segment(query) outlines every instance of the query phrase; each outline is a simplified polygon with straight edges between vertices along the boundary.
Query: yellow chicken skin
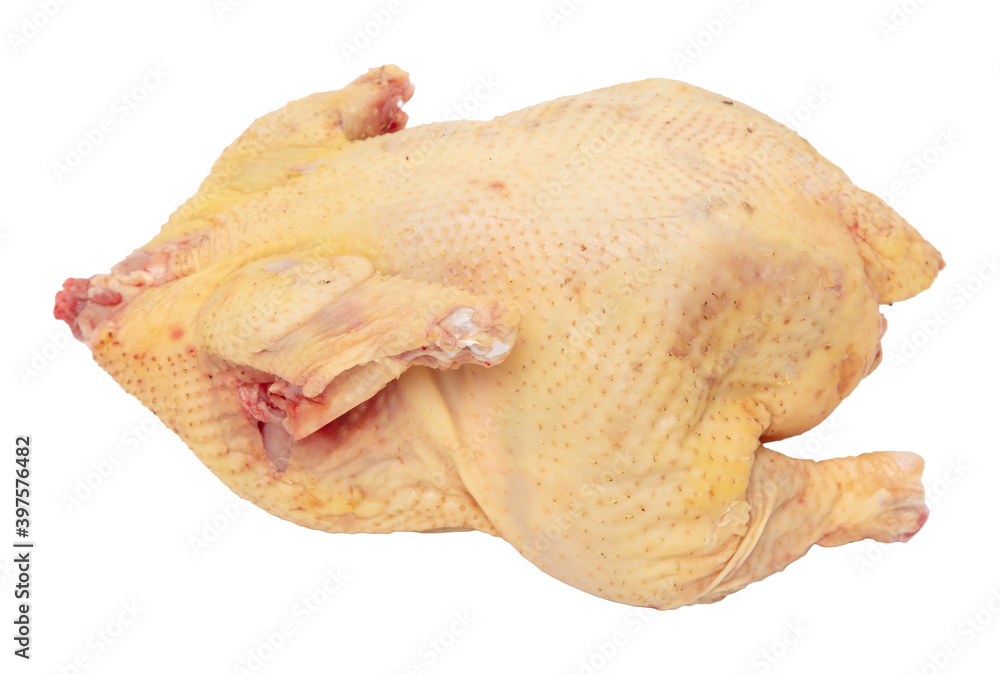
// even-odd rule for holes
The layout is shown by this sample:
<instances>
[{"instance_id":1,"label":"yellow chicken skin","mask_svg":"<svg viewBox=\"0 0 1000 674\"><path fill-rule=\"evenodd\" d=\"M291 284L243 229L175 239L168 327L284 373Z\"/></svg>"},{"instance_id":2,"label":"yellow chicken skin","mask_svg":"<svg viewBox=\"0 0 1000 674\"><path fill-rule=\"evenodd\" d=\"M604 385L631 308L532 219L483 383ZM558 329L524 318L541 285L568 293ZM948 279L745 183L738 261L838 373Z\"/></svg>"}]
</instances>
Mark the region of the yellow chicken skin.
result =
<instances>
[{"instance_id":1,"label":"yellow chicken skin","mask_svg":"<svg viewBox=\"0 0 1000 674\"><path fill-rule=\"evenodd\" d=\"M784 568L815 544L908 540L926 521L919 456L891 451L817 462L788 458L760 444L802 433L822 421L878 363L885 324L878 305L909 298L928 287L944 264L938 252L884 202L859 188L790 129L739 103L679 81L647 80L557 99L486 122L459 121L408 128L401 104L414 92L405 71L387 66L372 70L342 90L310 96L259 119L221 155L195 196L172 215L158 236L103 275L66 281L55 308L113 378L163 420L235 493L296 524L332 532L478 530L501 536L546 573L602 598L663 609L715 600Z\"/></svg>"}]
</instances>

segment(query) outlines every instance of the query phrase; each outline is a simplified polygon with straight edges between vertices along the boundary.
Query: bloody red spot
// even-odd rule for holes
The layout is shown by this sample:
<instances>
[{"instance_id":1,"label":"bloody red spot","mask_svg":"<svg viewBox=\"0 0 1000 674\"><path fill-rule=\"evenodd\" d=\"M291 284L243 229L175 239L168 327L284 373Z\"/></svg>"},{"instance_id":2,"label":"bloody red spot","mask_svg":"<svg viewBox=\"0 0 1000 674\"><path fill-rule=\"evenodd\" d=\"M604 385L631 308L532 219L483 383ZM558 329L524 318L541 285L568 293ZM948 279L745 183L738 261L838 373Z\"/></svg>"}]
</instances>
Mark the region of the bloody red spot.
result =
<instances>
[{"instance_id":1,"label":"bloody red spot","mask_svg":"<svg viewBox=\"0 0 1000 674\"><path fill-rule=\"evenodd\" d=\"M493 181L489 186L494 189L504 189L505 187L504 183L499 181Z\"/></svg>"},{"instance_id":2,"label":"bloody red spot","mask_svg":"<svg viewBox=\"0 0 1000 674\"><path fill-rule=\"evenodd\" d=\"M64 282L62 290L57 293L53 313L55 318L66 322L77 339L83 339L78 322L78 314L86 302L86 295L90 285L89 279L69 278Z\"/></svg>"},{"instance_id":3,"label":"bloody red spot","mask_svg":"<svg viewBox=\"0 0 1000 674\"><path fill-rule=\"evenodd\" d=\"M170 338L174 340L179 340L185 333L184 328L176 326L171 329L170 334Z\"/></svg>"}]
</instances>

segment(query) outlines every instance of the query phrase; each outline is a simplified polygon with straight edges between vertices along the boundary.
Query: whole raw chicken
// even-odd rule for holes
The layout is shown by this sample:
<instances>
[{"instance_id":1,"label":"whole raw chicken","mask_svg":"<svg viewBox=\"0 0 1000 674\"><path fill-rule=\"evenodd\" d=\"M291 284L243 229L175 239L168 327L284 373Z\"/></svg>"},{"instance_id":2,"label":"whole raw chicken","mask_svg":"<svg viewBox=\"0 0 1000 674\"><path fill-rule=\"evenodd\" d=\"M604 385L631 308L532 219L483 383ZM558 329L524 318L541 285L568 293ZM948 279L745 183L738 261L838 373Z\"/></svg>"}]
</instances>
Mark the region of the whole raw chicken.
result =
<instances>
[{"instance_id":1,"label":"whole raw chicken","mask_svg":"<svg viewBox=\"0 0 1000 674\"><path fill-rule=\"evenodd\" d=\"M160 417L231 490L281 518L331 532L478 530L501 536L546 573L588 592L617 602L663 609L713 601L783 568L816 544L832 546L862 539L905 541L926 519L917 455L887 452L817 462L787 458L760 445L814 428L878 365L885 323L878 306L908 298L928 287L943 264L938 252L884 202L857 187L795 133L745 105L681 82L651 79L555 100L486 122L456 121L403 130L412 86L402 69L385 65L338 91L313 95L259 119L221 156L195 196L173 214L158 236L104 274L66 281L54 309L117 382Z\"/></svg>"}]
</instances>

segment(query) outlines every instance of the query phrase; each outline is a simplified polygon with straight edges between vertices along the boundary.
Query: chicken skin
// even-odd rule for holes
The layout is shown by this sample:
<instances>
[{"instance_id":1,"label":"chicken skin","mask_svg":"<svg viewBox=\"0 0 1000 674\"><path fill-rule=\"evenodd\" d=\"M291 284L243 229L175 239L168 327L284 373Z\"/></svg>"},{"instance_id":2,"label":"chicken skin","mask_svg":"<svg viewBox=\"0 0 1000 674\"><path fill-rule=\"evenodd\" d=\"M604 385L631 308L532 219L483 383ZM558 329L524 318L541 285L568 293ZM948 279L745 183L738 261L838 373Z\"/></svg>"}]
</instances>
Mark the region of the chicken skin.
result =
<instances>
[{"instance_id":1,"label":"chicken skin","mask_svg":"<svg viewBox=\"0 0 1000 674\"><path fill-rule=\"evenodd\" d=\"M788 458L761 445L817 426L878 365L885 324L878 308L926 290L944 264L938 252L883 201L858 187L791 130L745 105L681 82L652 79L561 98L484 122L456 121L408 128L401 106L414 92L405 71L387 66L372 70L340 91L309 95L259 119L221 155L196 194L171 216L158 235L103 275L66 281L54 308L109 374L172 429L230 489L280 518L330 532L478 530L502 537L541 570L584 591L618 602L665 609L718 599L784 568L815 544L833 546L863 539L906 541L926 520L919 456L886 451L818 462Z\"/></svg>"}]
</instances>

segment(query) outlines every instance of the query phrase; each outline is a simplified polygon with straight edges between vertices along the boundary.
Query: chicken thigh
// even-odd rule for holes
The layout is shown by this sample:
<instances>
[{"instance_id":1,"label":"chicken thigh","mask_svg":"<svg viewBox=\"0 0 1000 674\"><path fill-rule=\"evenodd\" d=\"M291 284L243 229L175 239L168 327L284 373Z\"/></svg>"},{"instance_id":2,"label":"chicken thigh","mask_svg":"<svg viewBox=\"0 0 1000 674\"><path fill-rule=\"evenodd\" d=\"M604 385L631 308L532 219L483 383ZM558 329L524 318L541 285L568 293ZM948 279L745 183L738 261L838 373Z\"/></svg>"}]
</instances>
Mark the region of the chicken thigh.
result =
<instances>
[{"instance_id":1,"label":"chicken thigh","mask_svg":"<svg viewBox=\"0 0 1000 674\"><path fill-rule=\"evenodd\" d=\"M329 532L478 530L502 537L547 574L614 602L665 609L715 600L780 570L812 547L861 540L906 541L926 520L919 456L886 451L818 462L788 458L760 444L803 433L824 419L878 365L885 324L878 306L908 298L928 287L943 264L938 252L882 200L858 188L794 132L748 106L681 82L651 79L558 99L486 122L458 121L407 128L402 105L414 92L405 71L389 66L372 70L342 90L310 96L260 118L222 154L196 194L174 213L156 237L104 274L66 281L54 308L110 375L164 421L231 490L281 518Z\"/></svg>"}]
</instances>

